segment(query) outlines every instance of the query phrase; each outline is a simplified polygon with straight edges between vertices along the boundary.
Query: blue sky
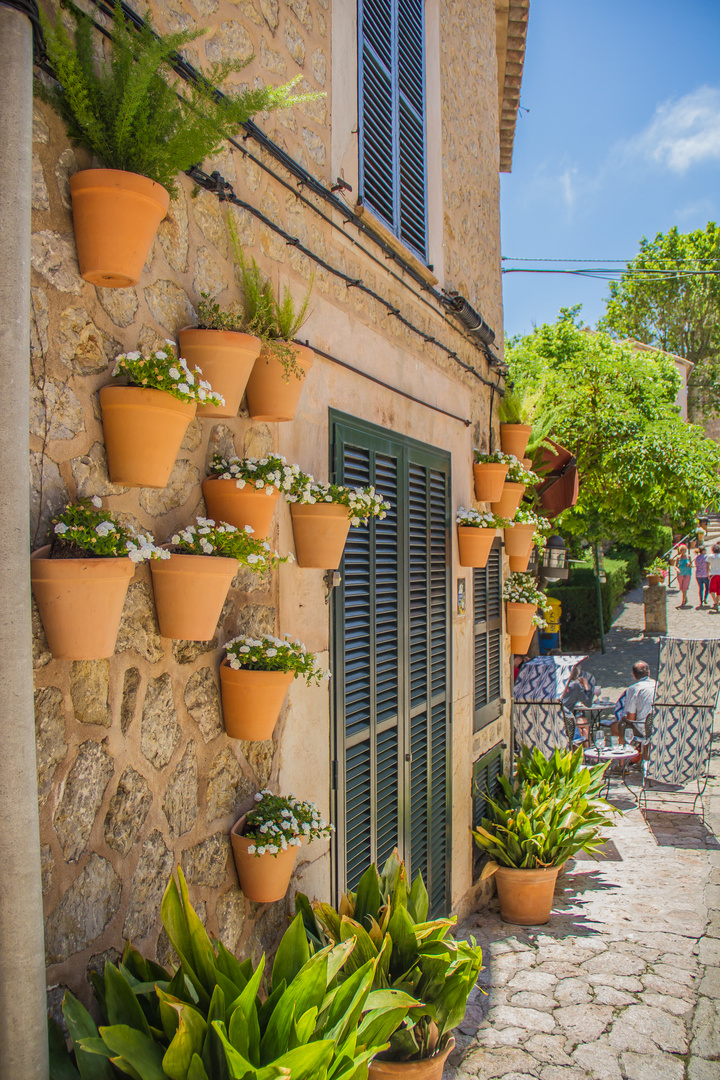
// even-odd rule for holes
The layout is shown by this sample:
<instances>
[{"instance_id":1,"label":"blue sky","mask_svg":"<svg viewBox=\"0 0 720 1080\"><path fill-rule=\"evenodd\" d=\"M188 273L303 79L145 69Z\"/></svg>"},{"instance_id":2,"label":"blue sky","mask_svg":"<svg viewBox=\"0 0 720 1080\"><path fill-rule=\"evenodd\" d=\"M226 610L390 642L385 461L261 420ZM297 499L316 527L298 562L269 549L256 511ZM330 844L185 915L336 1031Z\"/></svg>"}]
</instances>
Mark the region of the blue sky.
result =
<instances>
[{"instance_id":1,"label":"blue sky","mask_svg":"<svg viewBox=\"0 0 720 1080\"><path fill-rule=\"evenodd\" d=\"M676 224L683 233L720 219L720 0L531 0L521 105L529 110L518 116L512 173L501 178L502 254L511 258L631 259L642 236L652 237ZM530 332L535 324L554 321L560 307L583 303L583 319L592 326L603 313L608 283L566 275L503 274L506 334Z\"/></svg>"}]
</instances>

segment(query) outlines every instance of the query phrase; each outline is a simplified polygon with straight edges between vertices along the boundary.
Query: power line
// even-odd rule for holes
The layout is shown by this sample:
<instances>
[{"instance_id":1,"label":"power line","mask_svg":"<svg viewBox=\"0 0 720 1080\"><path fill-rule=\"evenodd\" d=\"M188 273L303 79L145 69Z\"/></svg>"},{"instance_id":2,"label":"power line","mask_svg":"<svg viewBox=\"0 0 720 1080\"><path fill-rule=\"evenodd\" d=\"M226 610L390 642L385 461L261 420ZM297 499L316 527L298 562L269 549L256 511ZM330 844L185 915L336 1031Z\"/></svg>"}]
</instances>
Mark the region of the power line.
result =
<instances>
[{"instance_id":1,"label":"power line","mask_svg":"<svg viewBox=\"0 0 720 1080\"><path fill-rule=\"evenodd\" d=\"M572 258L549 258L545 257L539 258L518 258L503 256L501 261L533 263L609 263L628 265L636 259L641 257L642 252L630 259ZM712 257L675 257L667 256L657 257L657 262L684 263L698 263L703 262L720 263L720 255Z\"/></svg>"}]
</instances>

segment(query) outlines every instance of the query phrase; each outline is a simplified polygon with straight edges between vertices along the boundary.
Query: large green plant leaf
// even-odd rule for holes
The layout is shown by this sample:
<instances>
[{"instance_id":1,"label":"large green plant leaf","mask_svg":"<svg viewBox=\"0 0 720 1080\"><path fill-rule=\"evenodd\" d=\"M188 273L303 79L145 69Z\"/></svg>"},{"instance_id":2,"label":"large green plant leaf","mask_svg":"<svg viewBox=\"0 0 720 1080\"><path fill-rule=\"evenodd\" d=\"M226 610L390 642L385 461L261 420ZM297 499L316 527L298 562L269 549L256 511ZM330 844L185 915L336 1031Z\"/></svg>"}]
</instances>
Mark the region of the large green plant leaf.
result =
<instances>
[{"instance_id":1,"label":"large green plant leaf","mask_svg":"<svg viewBox=\"0 0 720 1080\"><path fill-rule=\"evenodd\" d=\"M60 1027L52 1017L48 1017L48 1035L49 1069L50 1080L81 1080L80 1074L71 1059L67 1049L64 1036Z\"/></svg>"},{"instance_id":2,"label":"large green plant leaf","mask_svg":"<svg viewBox=\"0 0 720 1080\"><path fill-rule=\"evenodd\" d=\"M163 1058L162 1066L170 1080L187 1080L187 1074L194 1055L200 1057L205 1040L207 1026L205 1020L195 1008L184 1004L173 1005L179 1017L179 1024L174 1036Z\"/></svg>"},{"instance_id":3,"label":"large green plant leaf","mask_svg":"<svg viewBox=\"0 0 720 1080\"><path fill-rule=\"evenodd\" d=\"M100 1028L100 1036L109 1049L129 1064L140 1076L144 1080L168 1080L162 1066L163 1050L151 1037L127 1025L114 1025Z\"/></svg>"},{"instance_id":4,"label":"large green plant leaf","mask_svg":"<svg viewBox=\"0 0 720 1080\"><path fill-rule=\"evenodd\" d=\"M271 984L272 988L277 985L284 979L289 986L293 979L310 958L310 953L302 915L298 914L284 934L279 946L273 963Z\"/></svg>"},{"instance_id":5,"label":"large green plant leaf","mask_svg":"<svg viewBox=\"0 0 720 1080\"><path fill-rule=\"evenodd\" d=\"M132 988L125 977L116 966L106 961L104 972L106 1006L108 1021L111 1026L120 1025L126 1025L134 1028L148 1036L150 1035L150 1028L144 1013Z\"/></svg>"},{"instance_id":6,"label":"large green plant leaf","mask_svg":"<svg viewBox=\"0 0 720 1080\"><path fill-rule=\"evenodd\" d=\"M335 1049L335 1042L331 1039L323 1039L310 1044L293 1049L278 1058L274 1063L276 1067L287 1068L293 1080L324 1080L327 1076L327 1070Z\"/></svg>"},{"instance_id":7,"label":"large green plant leaf","mask_svg":"<svg viewBox=\"0 0 720 1080\"><path fill-rule=\"evenodd\" d=\"M369 926L368 916L378 922L380 910L384 904L384 900L380 886L380 879L374 863L363 873L358 884L355 901L354 919L366 932Z\"/></svg>"},{"instance_id":8,"label":"large green plant leaf","mask_svg":"<svg viewBox=\"0 0 720 1080\"><path fill-rule=\"evenodd\" d=\"M113 1080L113 1073L108 1061L98 1055L86 1052L81 1048L80 1041L86 1038L100 1038L97 1027L87 1009L67 990L63 999L62 1010L74 1048L76 1057L76 1063L82 1080Z\"/></svg>"}]
</instances>

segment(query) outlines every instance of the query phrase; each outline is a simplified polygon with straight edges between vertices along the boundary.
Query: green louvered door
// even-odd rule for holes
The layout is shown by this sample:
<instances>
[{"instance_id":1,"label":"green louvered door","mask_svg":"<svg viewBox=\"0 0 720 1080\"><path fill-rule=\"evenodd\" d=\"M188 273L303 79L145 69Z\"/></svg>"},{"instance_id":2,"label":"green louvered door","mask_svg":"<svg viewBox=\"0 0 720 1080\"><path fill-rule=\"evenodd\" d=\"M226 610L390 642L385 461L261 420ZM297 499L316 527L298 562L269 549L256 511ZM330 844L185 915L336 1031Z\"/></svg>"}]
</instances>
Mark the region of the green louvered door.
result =
<instances>
[{"instance_id":1,"label":"green louvered door","mask_svg":"<svg viewBox=\"0 0 720 1080\"><path fill-rule=\"evenodd\" d=\"M370 861L382 863L397 846L412 871L423 873L434 913L449 907L449 723L450 682L448 629L450 460L447 454L340 415L332 415L333 465L337 481L353 486L374 485L393 507L385 519L351 530L341 571L343 581L333 598L333 661L335 716L334 761L337 893L354 887Z\"/></svg>"}]
</instances>

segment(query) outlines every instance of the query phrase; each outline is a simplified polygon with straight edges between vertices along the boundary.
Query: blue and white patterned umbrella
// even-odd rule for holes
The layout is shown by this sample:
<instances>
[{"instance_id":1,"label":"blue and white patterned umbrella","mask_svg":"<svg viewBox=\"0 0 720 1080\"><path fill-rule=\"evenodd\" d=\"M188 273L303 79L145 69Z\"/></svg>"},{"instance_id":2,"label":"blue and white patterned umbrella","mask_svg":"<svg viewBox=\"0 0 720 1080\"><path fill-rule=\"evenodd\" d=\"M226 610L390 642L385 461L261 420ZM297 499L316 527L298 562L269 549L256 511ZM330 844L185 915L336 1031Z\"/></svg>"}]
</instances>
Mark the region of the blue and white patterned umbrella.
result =
<instances>
[{"instance_id":1,"label":"blue and white patterned umbrella","mask_svg":"<svg viewBox=\"0 0 720 1080\"><path fill-rule=\"evenodd\" d=\"M555 656L540 656L530 660L521 668L514 686L513 695L515 702L553 703L559 702L566 687L573 668L587 659L587 655L557 655Z\"/></svg>"}]
</instances>

